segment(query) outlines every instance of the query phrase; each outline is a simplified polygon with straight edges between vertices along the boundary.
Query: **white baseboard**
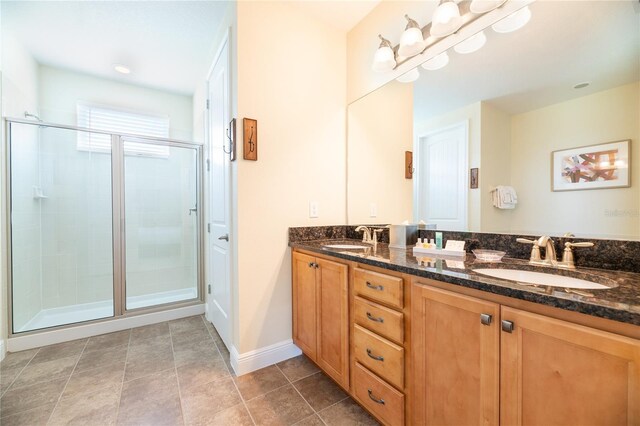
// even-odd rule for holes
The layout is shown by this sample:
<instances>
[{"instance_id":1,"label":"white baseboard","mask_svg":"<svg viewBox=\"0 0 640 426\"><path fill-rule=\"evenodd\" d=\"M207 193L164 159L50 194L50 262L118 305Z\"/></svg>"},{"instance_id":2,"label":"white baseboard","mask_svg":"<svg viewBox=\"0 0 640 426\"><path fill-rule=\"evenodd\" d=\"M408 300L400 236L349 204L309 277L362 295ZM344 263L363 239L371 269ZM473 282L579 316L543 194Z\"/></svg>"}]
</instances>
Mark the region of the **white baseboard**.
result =
<instances>
[{"instance_id":1,"label":"white baseboard","mask_svg":"<svg viewBox=\"0 0 640 426\"><path fill-rule=\"evenodd\" d=\"M290 339L266 347L240 354L233 345L230 350L231 365L236 375L240 376L297 356L303 353Z\"/></svg>"},{"instance_id":2,"label":"white baseboard","mask_svg":"<svg viewBox=\"0 0 640 426\"><path fill-rule=\"evenodd\" d=\"M47 331L21 336L12 337L7 340L7 351L14 352L89 337L162 322L201 314L204 313L204 304L198 304L173 309L123 318L113 319L95 323L79 325L57 330Z\"/></svg>"},{"instance_id":3,"label":"white baseboard","mask_svg":"<svg viewBox=\"0 0 640 426\"><path fill-rule=\"evenodd\" d=\"M5 342L4 339L1 339L0 342L0 360L1 362L4 358L6 354Z\"/></svg>"}]
</instances>

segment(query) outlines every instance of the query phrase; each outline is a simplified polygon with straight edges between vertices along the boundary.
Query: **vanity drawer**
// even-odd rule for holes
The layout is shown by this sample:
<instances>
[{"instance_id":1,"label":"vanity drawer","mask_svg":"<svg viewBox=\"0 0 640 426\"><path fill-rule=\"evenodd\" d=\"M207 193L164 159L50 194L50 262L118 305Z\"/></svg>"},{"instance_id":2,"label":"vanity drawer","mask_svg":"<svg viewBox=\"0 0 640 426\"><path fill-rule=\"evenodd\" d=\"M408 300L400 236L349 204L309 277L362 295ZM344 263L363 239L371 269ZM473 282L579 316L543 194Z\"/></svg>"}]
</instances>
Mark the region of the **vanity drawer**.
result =
<instances>
[{"instance_id":1,"label":"vanity drawer","mask_svg":"<svg viewBox=\"0 0 640 426\"><path fill-rule=\"evenodd\" d=\"M356 293L376 301L387 304L394 307L403 308L403 279L388 275L357 268L354 268L354 288Z\"/></svg>"},{"instance_id":2,"label":"vanity drawer","mask_svg":"<svg viewBox=\"0 0 640 426\"><path fill-rule=\"evenodd\" d=\"M374 374L369 371L360 364L356 362L355 366L354 383L353 388L356 396L364 406L386 424L394 426L397 425L404 425L404 395L386 383Z\"/></svg>"},{"instance_id":3,"label":"vanity drawer","mask_svg":"<svg viewBox=\"0 0 640 426\"><path fill-rule=\"evenodd\" d=\"M404 385L404 349L397 345L356 324L354 327L354 345L355 359L363 365L399 389L403 389Z\"/></svg>"},{"instance_id":4,"label":"vanity drawer","mask_svg":"<svg viewBox=\"0 0 640 426\"><path fill-rule=\"evenodd\" d=\"M356 323L401 345L404 343L404 333L403 314L357 296L356 295L354 306L354 319Z\"/></svg>"}]
</instances>

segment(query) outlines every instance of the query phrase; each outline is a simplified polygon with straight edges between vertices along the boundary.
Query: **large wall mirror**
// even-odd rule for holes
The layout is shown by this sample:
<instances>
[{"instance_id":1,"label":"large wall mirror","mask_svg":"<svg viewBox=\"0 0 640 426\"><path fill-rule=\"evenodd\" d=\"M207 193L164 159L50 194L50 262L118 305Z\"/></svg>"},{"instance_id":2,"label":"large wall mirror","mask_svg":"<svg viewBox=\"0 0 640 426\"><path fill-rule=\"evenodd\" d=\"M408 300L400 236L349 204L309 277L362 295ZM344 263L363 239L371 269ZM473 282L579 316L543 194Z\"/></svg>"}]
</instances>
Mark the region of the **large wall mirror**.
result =
<instances>
[{"instance_id":1,"label":"large wall mirror","mask_svg":"<svg viewBox=\"0 0 640 426\"><path fill-rule=\"evenodd\" d=\"M486 44L473 53L461 53L453 48L443 56L418 66L419 77L408 83L394 81L348 105L348 223L400 223L405 220L435 224L439 229L483 232L560 235L570 232L580 237L640 240L640 39L640 8L632 1L538 1L529 5L531 20L523 27L507 34L485 28ZM513 187L517 202L514 208L509 191L491 192L497 188Z\"/></svg>"}]
</instances>

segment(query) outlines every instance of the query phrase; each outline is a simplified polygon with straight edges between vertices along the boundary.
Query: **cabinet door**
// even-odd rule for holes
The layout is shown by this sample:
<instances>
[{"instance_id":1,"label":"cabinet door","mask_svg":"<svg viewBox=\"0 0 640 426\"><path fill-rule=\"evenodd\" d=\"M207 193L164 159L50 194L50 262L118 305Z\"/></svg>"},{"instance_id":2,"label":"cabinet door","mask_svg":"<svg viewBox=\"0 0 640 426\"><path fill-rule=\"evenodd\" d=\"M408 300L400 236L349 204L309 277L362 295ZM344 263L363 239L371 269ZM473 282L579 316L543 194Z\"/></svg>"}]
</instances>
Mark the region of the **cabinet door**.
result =
<instances>
[{"instance_id":1,"label":"cabinet door","mask_svg":"<svg viewBox=\"0 0 640 426\"><path fill-rule=\"evenodd\" d=\"M501 332L501 422L506 425L640 425L640 342L635 340L558 320L510 308L502 307L502 319L513 324L513 332Z\"/></svg>"},{"instance_id":2,"label":"cabinet door","mask_svg":"<svg viewBox=\"0 0 640 426\"><path fill-rule=\"evenodd\" d=\"M292 269L293 279L293 339L295 344L310 358L315 361L316 360L317 336L317 299L316 276L317 271L315 258L298 252L294 252L292 257L293 261Z\"/></svg>"},{"instance_id":3,"label":"cabinet door","mask_svg":"<svg viewBox=\"0 0 640 426\"><path fill-rule=\"evenodd\" d=\"M319 266L317 275L318 291L318 320L317 363L323 370L344 387L348 389L349 383L349 356L348 352L349 344L348 328L349 324L348 311L348 266L342 264L321 259L315 259Z\"/></svg>"},{"instance_id":4,"label":"cabinet door","mask_svg":"<svg viewBox=\"0 0 640 426\"><path fill-rule=\"evenodd\" d=\"M413 370L412 378L413 402L412 425L497 425L499 421L499 305L473 298L415 283L412 288L411 311L412 360Z\"/></svg>"}]
</instances>

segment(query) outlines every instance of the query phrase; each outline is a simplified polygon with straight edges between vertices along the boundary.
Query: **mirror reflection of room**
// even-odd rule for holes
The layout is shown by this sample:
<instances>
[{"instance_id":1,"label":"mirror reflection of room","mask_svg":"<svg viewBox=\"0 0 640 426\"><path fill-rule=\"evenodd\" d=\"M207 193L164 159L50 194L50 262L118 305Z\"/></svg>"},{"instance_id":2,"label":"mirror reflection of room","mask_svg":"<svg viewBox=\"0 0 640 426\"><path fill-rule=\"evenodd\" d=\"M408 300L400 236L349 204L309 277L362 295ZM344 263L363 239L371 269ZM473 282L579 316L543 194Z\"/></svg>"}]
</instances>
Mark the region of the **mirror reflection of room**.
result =
<instances>
[{"instance_id":1,"label":"mirror reflection of room","mask_svg":"<svg viewBox=\"0 0 640 426\"><path fill-rule=\"evenodd\" d=\"M440 230L561 235L569 232L582 237L640 239L640 176L630 169L640 162L640 151L634 147L640 135L638 124L640 97L640 39L636 32L637 19L627 2L591 2L587 9L571 2L537 2L530 5L531 19L521 28L507 34L485 29L486 40L478 52L452 48L446 54L449 60L427 61L408 82L394 81L349 105L348 170L348 223L400 223L405 220L435 224ZM404 178L405 151L413 152L413 179ZM504 205L495 201L496 188L514 191ZM614 153L604 161L588 158L592 151ZM478 167L478 189L470 188L470 170ZM571 170L579 170L582 177L572 184Z\"/></svg>"}]
</instances>

